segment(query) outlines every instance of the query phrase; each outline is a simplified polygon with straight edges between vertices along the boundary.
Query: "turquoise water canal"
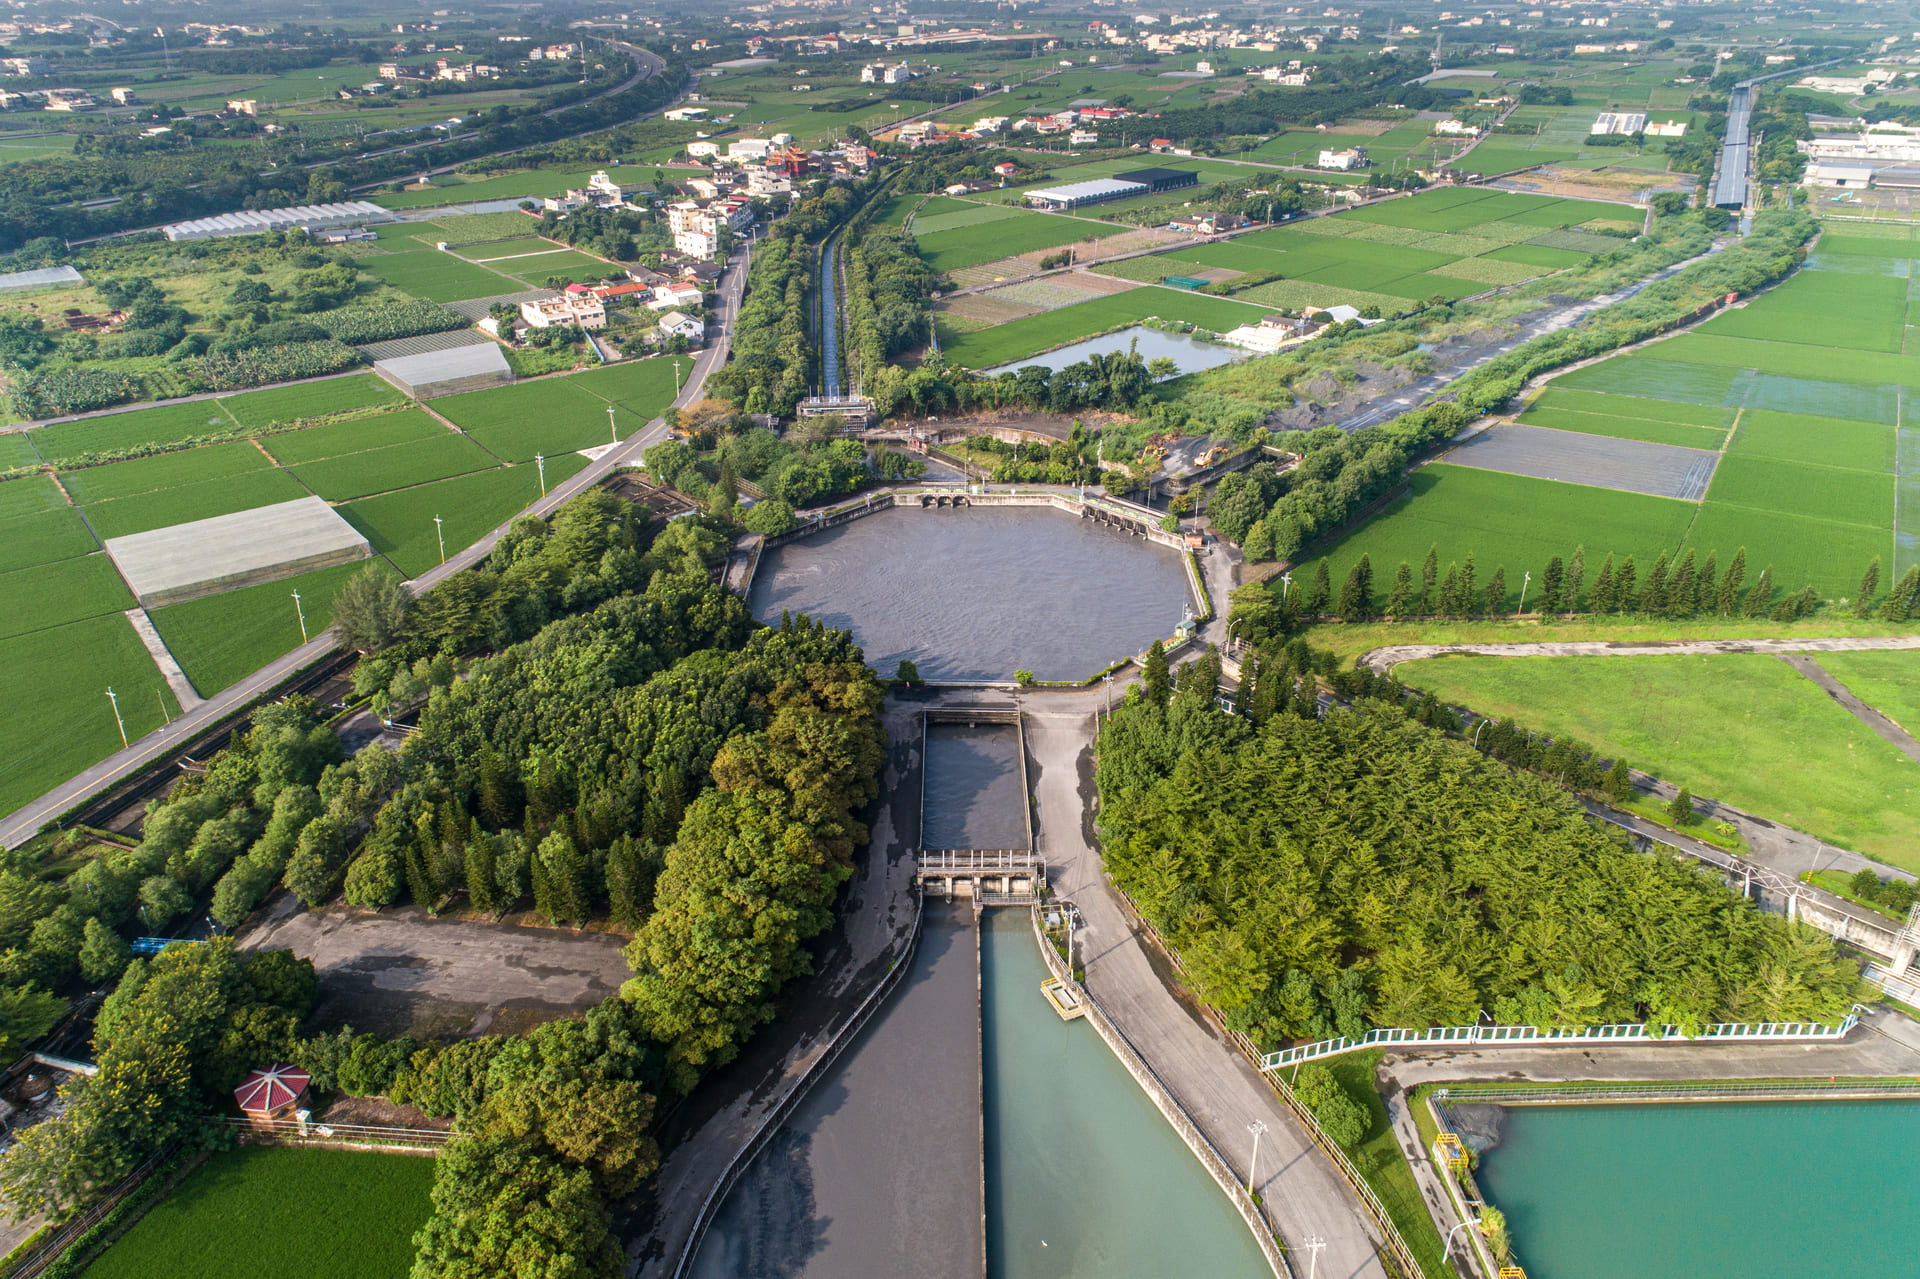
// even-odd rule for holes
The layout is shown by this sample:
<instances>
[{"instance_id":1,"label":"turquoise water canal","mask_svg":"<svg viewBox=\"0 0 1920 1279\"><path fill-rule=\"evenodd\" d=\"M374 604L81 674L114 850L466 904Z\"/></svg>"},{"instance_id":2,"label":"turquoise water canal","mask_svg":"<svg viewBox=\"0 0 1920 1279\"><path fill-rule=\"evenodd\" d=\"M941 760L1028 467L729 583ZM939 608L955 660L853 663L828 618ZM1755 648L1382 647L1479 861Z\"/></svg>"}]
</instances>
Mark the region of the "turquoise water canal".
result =
<instances>
[{"instance_id":1,"label":"turquoise water canal","mask_svg":"<svg viewBox=\"0 0 1920 1279\"><path fill-rule=\"evenodd\" d=\"M1161 1279L1171 1276L1205 1276L1209 1279L1260 1279L1271 1275L1242 1219L1089 1024L1060 1022L1043 1001L1038 988L1047 975L1025 910L988 911L983 924L981 961L988 1273L996 1279Z\"/></svg>"},{"instance_id":2,"label":"turquoise water canal","mask_svg":"<svg viewBox=\"0 0 1920 1279\"><path fill-rule=\"evenodd\" d=\"M1645 1279L1649 1276L1728 1279L1791 1274L1799 1279L1849 1279L1920 1275L1911 1226L1920 1219L1920 1103L1876 1102L1517 1107L1506 1110L1499 1144L1484 1154L1478 1180L1490 1201L1506 1213L1518 1260L1532 1279Z\"/></svg>"}]
</instances>

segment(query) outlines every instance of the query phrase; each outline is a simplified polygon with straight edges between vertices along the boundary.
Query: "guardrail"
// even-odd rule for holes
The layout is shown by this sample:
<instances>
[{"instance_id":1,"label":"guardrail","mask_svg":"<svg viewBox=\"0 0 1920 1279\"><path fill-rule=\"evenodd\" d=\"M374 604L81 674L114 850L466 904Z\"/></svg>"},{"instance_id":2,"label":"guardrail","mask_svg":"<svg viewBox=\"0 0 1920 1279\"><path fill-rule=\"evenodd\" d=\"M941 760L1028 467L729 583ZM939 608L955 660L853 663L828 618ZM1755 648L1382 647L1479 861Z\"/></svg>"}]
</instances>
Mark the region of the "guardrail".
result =
<instances>
[{"instance_id":1,"label":"guardrail","mask_svg":"<svg viewBox=\"0 0 1920 1279\"><path fill-rule=\"evenodd\" d=\"M354 1146L358 1147L423 1150L445 1146L460 1134L450 1130L355 1124L330 1124L297 1118L260 1120L215 1116L205 1121L209 1126L232 1129L244 1138L249 1136L269 1140L277 1144Z\"/></svg>"},{"instance_id":2,"label":"guardrail","mask_svg":"<svg viewBox=\"0 0 1920 1279\"><path fill-rule=\"evenodd\" d=\"M1268 1072L1369 1047L1450 1047L1482 1044L1510 1047L1635 1043L1686 1042L1834 1041L1844 1038L1859 1022L1851 1012L1838 1026L1806 1022L1772 1023L1721 1023L1704 1026L1689 1036L1681 1026L1634 1023L1575 1028L1547 1028L1503 1025L1438 1027L1423 1029L1379 1029L1357 1038L1344 1036L1267 1053L1259 1059L1260 1068Z\"/></svg>"},{"instance_id":3,"label":"guardrail","mask_svg":"<svg viewBox=\"0 0 1920 1279\"><path fill-rule=\"evenodd\" d=\"M101 1221L177 1152L178 1146L169 1146L151 1157L110 1190L106 1196L81 1216L65 1224L13 1267L7 1279L31 1279L40 1274Z\"/></svg>"}]
</instances>

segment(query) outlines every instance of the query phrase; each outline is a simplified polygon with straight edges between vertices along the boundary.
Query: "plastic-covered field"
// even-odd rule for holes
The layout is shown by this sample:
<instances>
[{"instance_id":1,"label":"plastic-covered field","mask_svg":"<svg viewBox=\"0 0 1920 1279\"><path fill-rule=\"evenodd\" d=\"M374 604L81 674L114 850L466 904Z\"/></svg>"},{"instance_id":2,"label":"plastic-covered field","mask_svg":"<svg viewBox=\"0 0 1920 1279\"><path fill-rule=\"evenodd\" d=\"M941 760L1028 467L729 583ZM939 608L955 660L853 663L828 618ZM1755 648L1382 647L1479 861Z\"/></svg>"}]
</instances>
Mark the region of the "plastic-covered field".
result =
<instances>
[{"instance_id":1,"label":"plastic-covered field","mask_svg":"<svg viewBox=\"0 0 1920 1279\"><path fill-rule=\"evenodd\" d=\"M1525 424L1494 425L1449 452L1445 457L1453 464L1549 480L1685 500L1696 500L1705 492L1719 456L1715 451L1601 434L1551 429Z\"/></svg>"}]
</instances>

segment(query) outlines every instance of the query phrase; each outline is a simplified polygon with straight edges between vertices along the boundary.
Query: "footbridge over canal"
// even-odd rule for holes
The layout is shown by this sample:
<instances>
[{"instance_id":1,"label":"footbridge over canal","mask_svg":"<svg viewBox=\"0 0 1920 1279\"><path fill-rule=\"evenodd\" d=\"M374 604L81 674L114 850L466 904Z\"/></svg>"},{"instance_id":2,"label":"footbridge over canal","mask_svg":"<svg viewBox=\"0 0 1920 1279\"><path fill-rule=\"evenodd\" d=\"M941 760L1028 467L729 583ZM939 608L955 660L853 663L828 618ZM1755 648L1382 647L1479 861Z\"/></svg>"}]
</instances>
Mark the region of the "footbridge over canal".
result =
<instances>
[{"instance_id":1,"label":"footbridge over canal","mask_svg":"<svg viewBox=\"0 0 1920 1279\"><path fill-rule=\"evenodd\" d=\"M915 886L924 894L970 899L976 910L999 905L1031 905L1046 886L1046 868L1034 849L1032 806L1029 796L1024 729L1018 708L1008 704L984 704L976 706L931 707L922 712L922 839L916 860ZM969 729L1009 727L1015 744L1023 840L1015 847L926 847L930 837L947 833L933 830L927 818L927 778L934 770L930 748L933 727L943 725Z\"/></svg>"}]
</instances>

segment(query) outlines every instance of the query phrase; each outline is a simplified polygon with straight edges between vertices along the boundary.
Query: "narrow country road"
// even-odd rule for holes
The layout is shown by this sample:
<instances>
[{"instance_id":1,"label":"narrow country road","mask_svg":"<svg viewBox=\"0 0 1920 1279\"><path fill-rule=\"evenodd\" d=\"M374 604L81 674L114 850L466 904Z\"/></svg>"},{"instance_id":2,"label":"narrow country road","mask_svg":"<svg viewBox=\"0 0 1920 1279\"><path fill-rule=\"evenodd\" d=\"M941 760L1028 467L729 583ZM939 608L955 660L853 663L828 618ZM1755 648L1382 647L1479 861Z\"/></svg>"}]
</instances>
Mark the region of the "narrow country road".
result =
<instances>
[{"instance_id":1,"label":"narrow country road","mask_svg":"<svg viewBox=\"0 0 1920 1279\"><path fill-rule=\"evenodd\" d=\"M0 845L14 849L32 837L40 828L82 802L179 749L180 744L250 704L299 671L324 658L337 647L332 629L262 668L151 733L0 820ZM638 465L647 447L667 437L664 419L657 418L464 550L407 584L416 596L483 559L515 520L526 515L544 516L622 466ZM682 408L701 399L707 378L726 361L749 266L750 244L742 243L730 259L716 310L721 332L695 358L693 367L674 405Z\"/></svg>"}]
</instances>

